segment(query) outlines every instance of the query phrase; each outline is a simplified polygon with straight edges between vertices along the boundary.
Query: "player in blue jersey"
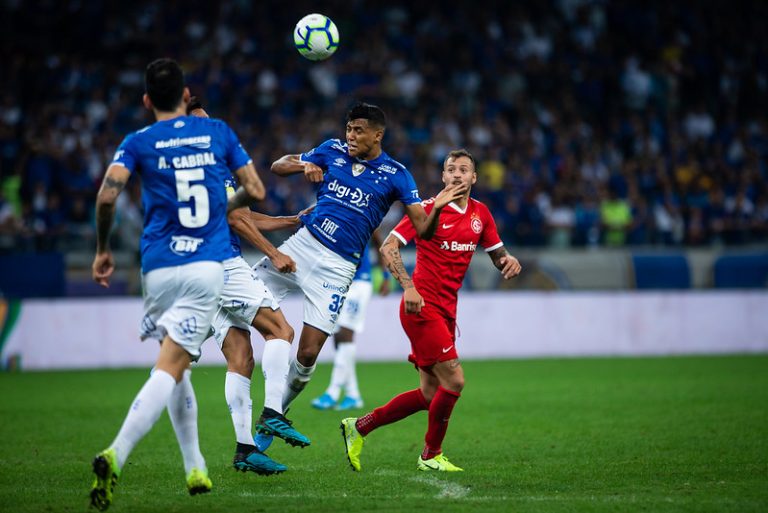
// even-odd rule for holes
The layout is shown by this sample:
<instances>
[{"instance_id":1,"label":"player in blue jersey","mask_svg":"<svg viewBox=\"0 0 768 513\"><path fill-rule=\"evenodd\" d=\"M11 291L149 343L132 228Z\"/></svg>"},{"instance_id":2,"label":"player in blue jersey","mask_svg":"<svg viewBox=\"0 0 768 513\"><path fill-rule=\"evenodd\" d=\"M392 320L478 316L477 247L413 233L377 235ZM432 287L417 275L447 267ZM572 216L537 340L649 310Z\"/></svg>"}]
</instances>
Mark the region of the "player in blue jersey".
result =
<instances>
[{"instance_id":1,"label":"player in blue jersey","mask_svg":"<svg viewBox=\"0 0 768 513\"><path fill-rule=\"evenodd\" d=\"M373 293L372 270L368 246L366 246L337 322L337 327L334 335L335 353L329 386L322 395L314 399L311 403L314 408L322 410L334 409L339 411L362 408L364 403L359 388L356 370L356 351L355 336L364 331L367 308ZM385 297L389 292L389 274L385 269L384 278L380 285L379 294ZM379 247L382 242L376 230L372 239L375 247ZM378 253L380 266L384 269Z\"/></svg>"},{"instance_id":2,"label":"player in blue jersey","mask_svg":"<svg viewBox=\"0 0 768 513\"><path fill-rule=\"evenodd\" d=\"M92 463L95 479L90 495L91 505L102 511L111 506L115 484L128 456L137 443L152 427L166 406L183 456L188 492L193 495L210 491L212 486L198 442L196 400L190 377L189 364L199 358L201 345L207 336L224 282L223 261L231 255L227 212L246 205L253 199L264 199L265 191L253 165L232 130L222 121L186 116L186 107L190 98L180 66L171 59L160 59L148 64L145 75L146 92L142 103L155 114L155 123L129 135L123 140L106 172L96 200L97 247L92 269L93 280L106 287L114 270L114 261L109 245L109 234L114 218L116 200L132 173L137 172L142 178L144 225L141 243L144 314L141 324L141 338L155 338L161 341L160 351L153 371L133 402L118 434L108 448L98 454ZM233 171L243 186L228 200L222 184Z\"/></svg>"},{"instance_id":3,"label":"player in blue jersey","mask_svg":"<svg viewBox=\"0 0 768 513\"><path fill-rule=\"evenodd\" d=\"M406 168L383 151L381 145L386 126L385 115L379 107L359 102L347 113L346 140L332 139L305 153L285 155L272 164L271 171L282 176L303 173L308 180L315 184L317 203L311 212L301 217L303 227L279 247L280 251L289 256L296 262L296 273L283 274L265 258L254 267L279 302L292 290L302 290L305 300L302 330L296 359L291 361L282 405L284 410L306 385L314 371L317 356L328 336L333 333L337 320L363 251L374 230L395 201L401 201L421 238L430 239L435 230L439 213L445 206L465 193L466 187L459 185L449 185L436 197L434 213L427 214L421 204L417 187L411 174ZM282 436L262 418L255 428L266 437L256 442L263 449L271 435Z\"/></svg>"},{"instance_id":4,"label":"player in blue jersey","mask_svg":"<svg viewBox=\"0 0 768 513\"><path fill-rule=\"evenodd\" d=\"M293 445L307 445L310 441L291 426L290 422L282 414L282 395L285 379L288 372L290 346L294 336L294 330L287 322L271 292L257 276L242 256L240 235L269 257L274 267L282 272L295 272L295 261L279 251L262 235L262 231L296 228L300 225L299 216L273 217L243 208L229 212L231 254L224 262L225 282L212 326L214 338L226 358L225 397L235 430L236 444L233 464L235 469L268 475L283 472L287 467L273 460L254 447L251 430L252 422L251 380L255 363L250 336L250 326L254 327L265 339L262 366L265 382L264 409L279 412L269 421L284 433L284 438ZM209 117L196 97L188 107L190 115ZM231 175L223 184L229 195L235 193L236 180Z\"/></svg>"}]
</instances>

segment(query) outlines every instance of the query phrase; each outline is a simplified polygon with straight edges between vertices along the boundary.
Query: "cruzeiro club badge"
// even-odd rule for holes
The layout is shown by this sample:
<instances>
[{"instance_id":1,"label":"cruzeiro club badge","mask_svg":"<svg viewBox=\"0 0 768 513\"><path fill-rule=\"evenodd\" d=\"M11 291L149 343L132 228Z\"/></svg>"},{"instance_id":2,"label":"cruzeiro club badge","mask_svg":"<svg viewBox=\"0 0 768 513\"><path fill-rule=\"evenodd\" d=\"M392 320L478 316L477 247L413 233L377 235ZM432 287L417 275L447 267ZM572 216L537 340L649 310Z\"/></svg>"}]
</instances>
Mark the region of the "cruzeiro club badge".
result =
<instances>
[{"instance_id":1,"label":"cruzeiro club badge","mask_svg":"<svg viewBox=\"0 0 768 513\"><path fill-rule=\"evenodd\" d=\"M364 171L365 170L365 166L363 164L359 163L353 163L352 168L353 176L357 177L361 175Z\"/></svg>"}]
</instances>

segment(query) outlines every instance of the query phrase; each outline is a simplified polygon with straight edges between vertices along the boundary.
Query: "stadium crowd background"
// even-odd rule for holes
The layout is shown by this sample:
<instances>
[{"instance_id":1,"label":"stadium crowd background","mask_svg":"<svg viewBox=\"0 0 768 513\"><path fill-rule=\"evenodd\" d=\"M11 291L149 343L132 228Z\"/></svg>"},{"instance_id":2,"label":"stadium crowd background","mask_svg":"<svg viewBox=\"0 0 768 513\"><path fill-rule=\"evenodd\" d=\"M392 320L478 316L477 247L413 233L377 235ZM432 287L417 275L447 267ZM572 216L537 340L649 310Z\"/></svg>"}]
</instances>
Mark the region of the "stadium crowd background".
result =
<instances>
[{"instance_id":1,"label":"stadium crowd background","mask_svg":"<svg viewBox=\"0 0 768 513\"><path fill-rule=\"evenodd\" d=\"M271 161L283 154L307 150L330 137L343 137L343 115L355 98L381 104L389 115L385 150L412 170L424 198L438 192L441 160L450 149L467 146L479 160L479 179L473 193L490 206L505 241L511 246L562 247L600 245L716 246L764 243L768 238L768 45L765 35L768 4L761 2L618 2L567 0L502 2L493 6L475 2L325 1L321 12L333 18L342 33L340 51L324 64L305 61L291 47L291 31L298 18L319 8L312 2L279 3L230 0L215 2L72 2L3 0L0 27L0 251L93 250L94 239L93 202L102 175L122 137L151 120L141 104L143 69L156 56L173 56L184 65L190 87L214 116L224 118L235 128L268 185L269 197L259 209L275 215L296 212L313 201L310 186L301 179L275 179L267 172ZM138 247L141 219L139 188L134 183L119 205L116 247L132 251Z\"/></svg>"}]
</instances>

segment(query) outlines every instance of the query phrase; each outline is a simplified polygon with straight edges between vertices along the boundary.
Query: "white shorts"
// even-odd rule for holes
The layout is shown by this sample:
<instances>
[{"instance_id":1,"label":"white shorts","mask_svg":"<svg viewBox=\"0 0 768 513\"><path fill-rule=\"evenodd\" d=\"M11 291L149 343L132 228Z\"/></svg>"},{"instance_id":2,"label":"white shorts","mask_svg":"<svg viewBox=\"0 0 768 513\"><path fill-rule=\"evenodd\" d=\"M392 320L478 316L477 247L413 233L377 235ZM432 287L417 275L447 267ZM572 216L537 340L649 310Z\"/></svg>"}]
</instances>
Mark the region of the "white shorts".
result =
<instances>
[{"instance_id":1,"label":"white shorts","mask_svg":"<svg viewBox=\"0 0 768 513\"><path fill-rule=\"evenodd\" d=\"M155 269L142 276L144 303L144 316L141 323L141 339L154 338L161 340L167 335L187 351L195 362L200 356L200 347L208 336L210 326L218 305L218 300L224 284L223 266L220 262L202 261L178 266Z\"/></svg>"},{"instance_id":2,"label":"white shorts","mask_svg":"<svg viewBox=\"0 0 768 513\"><path fill-rule=\"evenodd\" d=\"M354 280L350 287L340 315L338 321L338 327L344 327L356 333L360 333L364 330L366 313L373 291L373 287L371 282L366 280Z\"/></svg>"},{"instance_id":3,"label":"white shorts","mask_svg":"<svg viewBox=\"0 0 768 513\"><path fill-rule=\"evenodd\" d=\"M213 335L218 345L222 346L227 333L232 326L248 331L259 309L266 306L274 310L279 309L279 304L264 283L256 274L243 257L239 256L223 262L224 266L224 285L213 322Z\"/></svg>"},{"instance_id":4,"label":"white shorts","mask_svg":"<svg viewBox=\"0 0 768 513\"><path fill-rule=\"evenodd\" d=\"M311 235L307 229L303 227L277 248L296 262L297 269L296 273L280 273L265 256L253 267L279 303L290 291L302 291L304 295L303 322L320 330L329 335L333 332L346 296L357 267L323 245Z\"/></svg>"}]
</instances>

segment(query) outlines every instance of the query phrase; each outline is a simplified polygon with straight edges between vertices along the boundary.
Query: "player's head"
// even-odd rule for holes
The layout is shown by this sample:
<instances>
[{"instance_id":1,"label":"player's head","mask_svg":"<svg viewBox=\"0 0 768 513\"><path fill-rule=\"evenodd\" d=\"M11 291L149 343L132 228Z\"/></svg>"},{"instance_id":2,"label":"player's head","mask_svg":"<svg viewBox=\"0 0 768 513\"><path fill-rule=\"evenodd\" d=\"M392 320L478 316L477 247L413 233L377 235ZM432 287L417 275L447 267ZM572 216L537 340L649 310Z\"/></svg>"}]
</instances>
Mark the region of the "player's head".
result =
<instances>
[{"instance_id":1,"label":"player's head","mask_svg":"<svg viewBox=\"0 0 768 513\"><path fill-rule=\"evenodd\" d=\"M167 58L161 58L150 63L147 67L145 73L145 88L144 103L146 107L161 112L174 112L180 107L183 101L189 101L189 92L184 83L184 74L179 64L174 60Z\"/></svg>"},{"instance_id":2,"label":"player's head","mask_svg":"<svg viewBox=\"0 0 768 513\"><path fill-rule=\"evenodd\" d=\"M477 179L475 159L470 152L465 149L460 149L449 152L443 164L442 180L445 185L458 184L465 184L469 187L475 184Z\"/></svg>"},{"instance_id":3,"label":"player's head","mask_svg":"<svg viewBox=\"0 0 768 513\"><path fill-rule=\"evenodd\" d=\"M368 160L378 157L381 152L381 143L386 127L386 118L384 112L378 106L361 102L354 105L347 114L346 131L346 141L348 145L348 152L350 156Z\"/></svg>"}]
</instances>

